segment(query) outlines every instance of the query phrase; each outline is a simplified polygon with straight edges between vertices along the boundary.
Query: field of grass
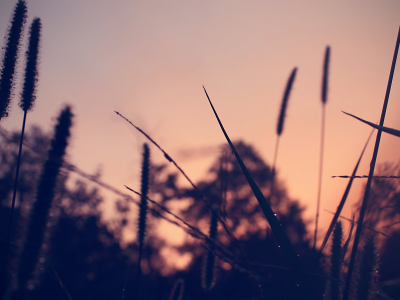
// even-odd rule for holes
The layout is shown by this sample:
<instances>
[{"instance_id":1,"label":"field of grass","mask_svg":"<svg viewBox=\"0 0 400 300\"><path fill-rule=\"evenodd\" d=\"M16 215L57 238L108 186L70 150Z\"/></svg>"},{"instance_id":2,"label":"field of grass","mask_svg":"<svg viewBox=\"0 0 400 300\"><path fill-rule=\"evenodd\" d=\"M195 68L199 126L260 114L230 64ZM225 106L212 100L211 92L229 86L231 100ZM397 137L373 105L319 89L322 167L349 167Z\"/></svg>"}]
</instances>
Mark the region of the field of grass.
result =
<instances>
[{"instance_id":1,"label":"field of grass","mask_svg":"<svg viewBox=\"0 0 400 300\"><path fill-rule=\"evenodd\" d=\"M398 256L393 249L399 249L399 203L398 166L387 166L389 172L377 177L375 167L382 133L400 137L400 131L383 126L400 44L400 30L396 40L391 68L379 125L351 115L374 129L361 153L352 173L348 175L348 183L320 247L317 243L324 147L325 113L328 98L331 48L327 45L322 66L321 102L322 114L319 182L314 234L309 233L302 215L303 209L296 200L291 199L277 174L279 142L282 135L290 96L296 83L297 67L290 73L278 117L274 160L271 167L263 161L252 146L240 141L232 141L218 114L218 102L204 86L204 96L227 143L210 171L210 177L197 183L191 180L178 163L147 133L127 118L123 112L114 112L121 122L127 122L147 138L148 143L143 144L140 193L127 185L125 194L102 181L99 174L87 174L68 162L65 156L74 122L74 108L66 104L61 110L52 136L47 136L37 129L24 136L27 113L33 108L39 76L38 66L40 54L41 22L37 17L30 25L28 36L29 41L25 56L26 64L20 106L24 113L21 134L2 132L0 176L1 208L1 245L0 296L4 299L215 299L400 299L400 269ZM6 34L0 81L0 122L9 115L9 105L17 77L15 73L17 57L22 54L21 40L28 12L25 1L19 0L12 15L9 29ZM369 140L375 144L371 162L364 193L352 220L343 220L341 214ZM174 248L175 257L161 255L169 246L152 231L156 222L181 228L187 235L186 244ZM103 224L99 207L103 199L98 188L113 192L119 198L116 202L117 216L113 223ZM168 261L190 256L190 262L182 269L165 271ZM124 243L124 233L130 228L136 229L134 242ZM75 186L70 187L65 183L70 173L78 176ZM161 154L165 159L165 165L152 164L152 157ZM351 232L344 234L341 222L350 222ZM186 179L190 186L182 187L178 182L178 175ZM136 220L128 220L130 210L138 212ZM166 171L166 164L174 165L175 173ZM185 202L187 207L177 210L173 206Z\"/></svg>"}]
</instances>

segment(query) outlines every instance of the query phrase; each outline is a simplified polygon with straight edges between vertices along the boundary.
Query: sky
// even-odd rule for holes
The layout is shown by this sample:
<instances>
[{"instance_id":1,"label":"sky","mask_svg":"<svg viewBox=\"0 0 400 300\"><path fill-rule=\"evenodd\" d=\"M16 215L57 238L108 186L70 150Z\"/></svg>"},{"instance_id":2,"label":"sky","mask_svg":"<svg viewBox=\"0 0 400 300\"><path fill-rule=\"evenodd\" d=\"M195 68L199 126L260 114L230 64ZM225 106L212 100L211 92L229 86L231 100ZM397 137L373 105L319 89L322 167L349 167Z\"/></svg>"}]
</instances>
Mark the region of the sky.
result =
<instances>
[{"instance_id":1,"label":"sky","mask_svg":"<svg viewBox=\"0 0 400 300\"><path fill-rule=\"evenodd\" d=\"M276 126L281 101L288 77L294 67L298 68L290 98L277 163L278 176L288 190L289 196L300 201L306 207L305 218L314 219L317 197L322 108L321 91L323 59L326 46L331 46L328 99L326 107L325 147L320 217L320 243L333 215L323 210L335 211L347 184L347 179L330 178L334 175L350 175L370 132L369 127L345 115L341 111L349 112L372 122L379 121L400 22L400 2L396 0L376 1L247 1L180 1L28 0L28 18L21 54L26 50L28 28L34 17L41 17L42 29L38 91L34 110L28 114L27 127L36 124L51 132L59 112L65 104L71 104L75 115L71 141L68 151L68 161L89 174L101 168L103 180L125 192L123 184L139 190L142 144L147 141L128 124L113 112L118 111L153 137L177 162L194 181L204 179L208 169L219 153L219 146L226 142L213 115L202 87L204 85L231 139L249 142L268 163L272 162L276 138ZM18 105L25 61L21 55L10 115L0 126L8 130L20 130L23 114ZM387 127L400 129L400 74L395 72L385 123ZM397 163L400 139L383 134L377 163ZM16 0L1 0L0 5L0 33L5 35ZM365 179L355 182L342 215L351 217L352 204L358 201ZM359 175L368 174L375 136L374 134L359 169ZM151 159L156 163L164 162L163 155L151 146ZM106 214L113 209L112 197L105 207ZM313 230L313 222L308 229Z\"/></svg>"}]
</instances>

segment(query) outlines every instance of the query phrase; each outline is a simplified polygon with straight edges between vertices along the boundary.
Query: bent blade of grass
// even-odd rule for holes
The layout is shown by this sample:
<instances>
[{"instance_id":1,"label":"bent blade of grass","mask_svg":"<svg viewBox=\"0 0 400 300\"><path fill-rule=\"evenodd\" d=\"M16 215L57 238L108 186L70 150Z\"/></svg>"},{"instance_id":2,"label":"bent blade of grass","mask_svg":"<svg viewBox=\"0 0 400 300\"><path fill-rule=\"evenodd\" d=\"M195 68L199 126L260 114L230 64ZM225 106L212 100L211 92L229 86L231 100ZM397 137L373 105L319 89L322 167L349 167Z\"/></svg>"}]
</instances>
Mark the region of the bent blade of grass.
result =
<instances>
[{"instance_id":1,"label":"bent blade of grass","mask_svg":"<svg viewBox=\"0 0 400 300\"><path fill-rule=\"evenodd\" d=\"M355 176L341 175L339 176L333 176L330 178L359 178L357 179L364 178L368 178L368 175ZM386 176L387 175L383 176L373 176L373 179L400 179L400 176L396 176L392 175Z\"/></svg>"},{"instance_id":2,"label":"bent blade of grass","mask_svg":"<svg viewBox=\"0 0 400 300\"><path fill-rule=\"evenodd\" d=\"M362 227L365 229L366 229L377 234L379 234L388 238L392 238L393 239L394 237L389 235L384 232L376 230L371 227L363 225ZM354 220L347 218L343 216L340 216L340 218L346 220L352 224L354 223L355 224ZM335 213L325 209L324 211L328 212L334 215Z\"/></svg>"},{"instance_id":3,"label":"bent blade of grass","mask_svg":"<svg viewBox=\"0 0 400 300\"><path fill-rule=\"evenodd\" d=\"M294 272L296 276L297 280L303 281L304 279L305 270L294 248L283 229L263 194L255 182L234 146L224 128L212 103L204 86L203 87L212 109L216 117L221 129L235 156L251 188L261 207L263 212L273 231L284 254L288 261L290 267Z\"/></svg>"},{"instance_id":4,"label":"bent blade of grass","mask_svg":"<svg viewBox=\"0 0 400 300\"><path fill-rule=\"evenodd\" d=\"M358 117L346 112L342 111L344 113L370 126L374 128L382 131L393 135L399 137L400 137L400 130L395 129L386 127L372 123L373 122L370 122Z\"/></svg>"},{"instance_id":5,"label":"bent blade of grass","mask_svg":"<svg viewBox=\"0 0 400 300\"><path fill-rule=\"evenodd\" d=\"M364 147L357 163L354 169L344 193L342 198L338 206L335 214L332 220L319 251L322 254L326 245L338 219L346 201L352 185L354 179L360 163L364 153L372 135L373 131L374 130L372 130Z\"/></svg>"}]
</instances>

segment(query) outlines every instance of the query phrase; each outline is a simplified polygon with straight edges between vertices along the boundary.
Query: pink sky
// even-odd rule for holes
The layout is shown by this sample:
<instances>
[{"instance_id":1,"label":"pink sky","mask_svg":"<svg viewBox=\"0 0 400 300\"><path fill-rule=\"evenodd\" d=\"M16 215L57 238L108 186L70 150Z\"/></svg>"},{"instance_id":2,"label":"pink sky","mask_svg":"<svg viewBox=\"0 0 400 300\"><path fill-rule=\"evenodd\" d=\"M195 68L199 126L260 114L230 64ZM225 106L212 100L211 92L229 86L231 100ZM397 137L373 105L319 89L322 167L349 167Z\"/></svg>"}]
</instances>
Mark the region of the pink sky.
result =
<instances>
[{"instance_id":1,"label":"pink sky","mask_svg":"<svg viewBox=\"0 0 400 300\"><path fill-rule=\"evenodd\" d=\"M291 95L277 165L280 178L284 181L291 197L299 199L307 208L306 218L314 218L317 195L321 110L321 86L323 57L326 45L331 45L331 61L327 109L325 155L321 204L321 239L332 216L322 210L335 210L347 184L347 179L331 179L332 175L351 174L371 128L343 114L343 110L375 123L380 116L396 38L400 22L400 1L297 1L165 1L33 0L28 2L28 26L34 17L41 17L43 26L38 96L34 111L28 114L28 124L38 124L50 131L63 104L71 103L76 114L68 160L90 174L101 165L104 181L124 191L123 184L139 189L141 148L145 139L113 112L118 111L151 135L180 165L193 180L201 180L218 153L217 147L225 142L202 89L204 84L232 140L242 139L252 144L269 164L272 160L275 143L276 125L281 99L290 72L297 65L298 71ZM400 75L396 72L394 78L385 125L400 129ZM399 138L383 135L377 163L398 161ZM20 71L10 117L0 125L7 130L20 130L23 113L17 106L22 76ZM0 5L0 34L5 34L15 1L1 0ZM364 180L357 180L343 215L350 217L352 204L359 199ZM361 164L359 174L367 174L374 141L374 137ZM180 152L193 149L216 149L191 157L182 156ZM161 162L164 158L155 148L151 148L153 161Z\"/></svg>"}]
</instances>

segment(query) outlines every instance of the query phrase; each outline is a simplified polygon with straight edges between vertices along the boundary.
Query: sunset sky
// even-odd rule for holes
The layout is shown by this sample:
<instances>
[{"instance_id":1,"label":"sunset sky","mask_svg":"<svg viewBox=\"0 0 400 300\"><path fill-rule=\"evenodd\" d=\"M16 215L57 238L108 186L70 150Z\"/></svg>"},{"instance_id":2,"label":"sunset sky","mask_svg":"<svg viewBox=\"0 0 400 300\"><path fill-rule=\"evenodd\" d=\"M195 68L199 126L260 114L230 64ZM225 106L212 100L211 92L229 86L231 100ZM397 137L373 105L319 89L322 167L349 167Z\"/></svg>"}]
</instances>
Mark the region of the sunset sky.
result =
<instances>
[{"instance_id":1,"label":"sunset sky","mask_svg":"<svg viewBox=\"0 0 400 300\"><path fill-rule=\"evenodd\" d=\"M37 124L51 132L56 118L64 104L72 104L75 116L71 142L68 151L68 160L90 174L101 167L103 180L125 192L124 183L139 190L142 143L147 141L113 111L118 111L151 135L180 165L193 180L203 179L225 140L212 113L202 88L205 86L224 125L232 140L242 140L253 145L261 156L270 164L273 158L276 136L276 126L281 100L288 77L294 66L298 69L290 99L277 164L279 177L285 184L291 197L297 199L307 207L305 218L314 219L317 196L321 114L321 89L323 58L326 46L330 44L331 50L325 141L325 155L321 204L321 239L332 216L323 209L335 211L347 183L347 179L331 179L332 175L350 175L370 132L369 127L343 114L342 110L373 122L379 121L400 21L400 0L372 1L243 1L180 1L28 0L28 18L21 55L27 43L27 30L34 17L40 17L43 23L38 92L34 110L28 114L27 126ZM394 77L385 126L400 129L400 71L398 67ZM20 130L23 114L18 105L23 75L19 71L10 115L0 126L9 130ZM400 139L383 134L377 164L385 162L399 163ZM16 0L1 0L0 5L0 34L4 37ZM360 198L361 189L366 180L356 180L343 214L350 218L352 204ZM359 174L367 174L375 140L374 135L359 169ZM152 161L163 162L163 155L151 146ZM19 66L22 71L26 60L20 58Z\"/></svg>"}]
</instances>

